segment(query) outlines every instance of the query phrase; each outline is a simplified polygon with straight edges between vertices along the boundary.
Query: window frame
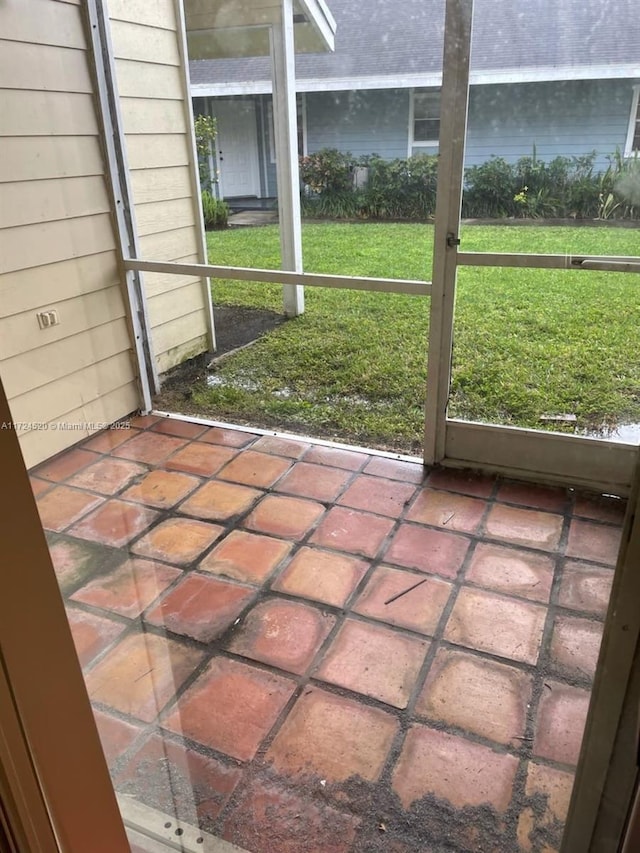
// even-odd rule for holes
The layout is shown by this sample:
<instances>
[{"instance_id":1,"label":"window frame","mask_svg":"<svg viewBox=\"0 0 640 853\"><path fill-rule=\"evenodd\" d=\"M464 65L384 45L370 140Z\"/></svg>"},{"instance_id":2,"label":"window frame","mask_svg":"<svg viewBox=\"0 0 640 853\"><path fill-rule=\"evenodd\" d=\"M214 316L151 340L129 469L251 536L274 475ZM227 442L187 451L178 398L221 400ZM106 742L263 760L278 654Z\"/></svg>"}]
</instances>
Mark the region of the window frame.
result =
<instances>
[{"instance_id":1,"label":"window frame","mask_svg":"<svg viewBox=\"0 0 640 853\"><path fill-rule=\"evenodd\" d=\"M624 152L625 158L633 157L636 153L640 157L640 83L633 85L633 90L631 106L628 129ZM637 133L639 136L638 147L634 148L633 143Z\"/></svg>"},{"instance_id":2,"label":"window frame","mask_svg":"<svg viewBox=\"0 0 640 853\"><path fill-rule=\"evenodd\" d=\"M439 146L439 134L441 117L440 113L441 107L441 90L438 88L425 88L413 88L410 93L409 117L408 140L408 156L412 156L412 152L413 148L424 148L433 149L433 153L437 153ZM416 109L416 97L423 94L436 96L438 100L438 135L434 139L422 140L416 140L415 135ZM436 120L432 118L428 120Z\"/></svg>"}]
</instances>

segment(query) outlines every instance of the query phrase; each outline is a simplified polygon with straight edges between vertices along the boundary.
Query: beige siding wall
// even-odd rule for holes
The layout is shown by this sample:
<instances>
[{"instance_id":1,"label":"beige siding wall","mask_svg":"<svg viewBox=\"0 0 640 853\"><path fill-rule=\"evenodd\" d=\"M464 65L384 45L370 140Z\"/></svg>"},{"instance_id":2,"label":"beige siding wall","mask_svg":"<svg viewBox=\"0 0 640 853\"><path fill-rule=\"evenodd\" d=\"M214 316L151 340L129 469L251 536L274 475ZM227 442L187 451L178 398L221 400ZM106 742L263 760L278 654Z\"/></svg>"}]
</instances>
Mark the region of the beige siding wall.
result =
<instances>
[{"instance_id":1,"label":"beige siding wall","mask_svg":"<svg viewBox=\"0 0 640 853\"><path fill-rule=\"evenodd\" d=\"M0 331L0 371L15 421L46 423L47 429L21 430L21 446L29 467L70 446L92 430L54 429L54 423L110 423L140 406L106 182L79 0L5 0L0 6ZM37 311L56 308L61 324L44 330L39 329Z\"/></svg>"},{"instance_id":2,"label":"beige siding wall","mask_svg":"<svg viewBox=\"0 0 640 853\"><path fill-rule=\"evenodd\" d=\"M142 257L149 260L205 262L199 218L199 196L194 190L191 132L188 121L188 103L180 59L178 26L175 0L108 0L120 103ZM145 273L144 277L154 352L161 373L183 360L208 348L207 324L208 308L204 284L199 278Z\"/></svg>"}]
</instances>

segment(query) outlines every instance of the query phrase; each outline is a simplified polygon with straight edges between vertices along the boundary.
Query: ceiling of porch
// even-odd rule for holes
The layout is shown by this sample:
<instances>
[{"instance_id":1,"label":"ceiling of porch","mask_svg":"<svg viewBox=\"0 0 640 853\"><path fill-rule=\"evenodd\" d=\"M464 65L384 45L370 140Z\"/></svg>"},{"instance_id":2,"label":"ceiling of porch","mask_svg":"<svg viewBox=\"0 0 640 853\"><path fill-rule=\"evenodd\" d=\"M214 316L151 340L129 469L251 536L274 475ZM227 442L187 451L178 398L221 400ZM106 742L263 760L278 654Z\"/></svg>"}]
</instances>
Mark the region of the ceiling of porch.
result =
<instances>
[{"instance_id":1,"label":"ceiling of porch","mask_svg":"<svg viewBox=\"0 0 640 853\"><path fill-rule=\"evenodd\" d=\"M270 28L282 20L284 0L185 0L184 4L186 21L189 55L191 59L211 59L268 55L270 51ZM293 5L295 47L297 53L319 53L334 49L335 22L324 0L294 0Z\"/></svg>"}]
</instances>

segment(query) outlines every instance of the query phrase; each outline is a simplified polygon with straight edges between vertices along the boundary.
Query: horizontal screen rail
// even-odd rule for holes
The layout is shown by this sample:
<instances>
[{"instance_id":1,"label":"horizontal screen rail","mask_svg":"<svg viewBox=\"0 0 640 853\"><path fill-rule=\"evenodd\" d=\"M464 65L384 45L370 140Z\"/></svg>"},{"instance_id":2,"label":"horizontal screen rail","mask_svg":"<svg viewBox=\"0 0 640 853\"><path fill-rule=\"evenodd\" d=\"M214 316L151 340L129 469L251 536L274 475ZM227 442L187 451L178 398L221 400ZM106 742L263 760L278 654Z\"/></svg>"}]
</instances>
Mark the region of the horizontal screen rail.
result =
<instances>
[{"instance_id":1,"label":"horizontal screen rail","mask_svg":"<svg viewBox=\"0 0 640 853\"><path fill-rule=\"evenodd\" d=\"M425 296L431 294L431 282L417 280L343 276L337 275L293 272L291 271L181 263L125 259L124 263L125 269L145 272L195 276L229 280L242 280L248 282L286 284L405 294L416 296Z\"/></svg>"},{"instance_id":2,"label":"horizontal screen rail","mask_svg":"<svg viewBox=\"0 0 640 853\"><path fill-rule=\"evenodd\" d=\"M457 262L459 266L480 266L561 269L574 270L595 270L640 273L640 257L571 255L549 254L507 253L457 252Z\"/></svg>"}]
</instances>

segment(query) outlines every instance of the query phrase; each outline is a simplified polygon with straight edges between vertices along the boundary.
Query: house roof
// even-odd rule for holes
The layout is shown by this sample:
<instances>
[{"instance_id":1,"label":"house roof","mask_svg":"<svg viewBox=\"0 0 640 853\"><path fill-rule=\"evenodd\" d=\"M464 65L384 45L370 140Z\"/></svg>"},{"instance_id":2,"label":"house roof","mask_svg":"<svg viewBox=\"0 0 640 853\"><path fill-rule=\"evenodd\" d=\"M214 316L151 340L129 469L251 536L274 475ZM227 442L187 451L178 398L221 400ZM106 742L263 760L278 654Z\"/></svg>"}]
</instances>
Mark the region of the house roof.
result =
<instances>
[{"instance_id":1,"label":"house roof","mask_svg":"<svg viewBox=\"0 0 640 853\"><path fill-rule=\"evenodd\" d=\"M640 17L637 0L475 0L471 70L472 84L617 77L640 77ZM337 23L334 54L296 56L297 89L301 91L394 88L440 85L445 0L344 0L326 0ZM190 61L193 96L270 92L271 72L268 57Z\"/></svg>"}]
</instances>

